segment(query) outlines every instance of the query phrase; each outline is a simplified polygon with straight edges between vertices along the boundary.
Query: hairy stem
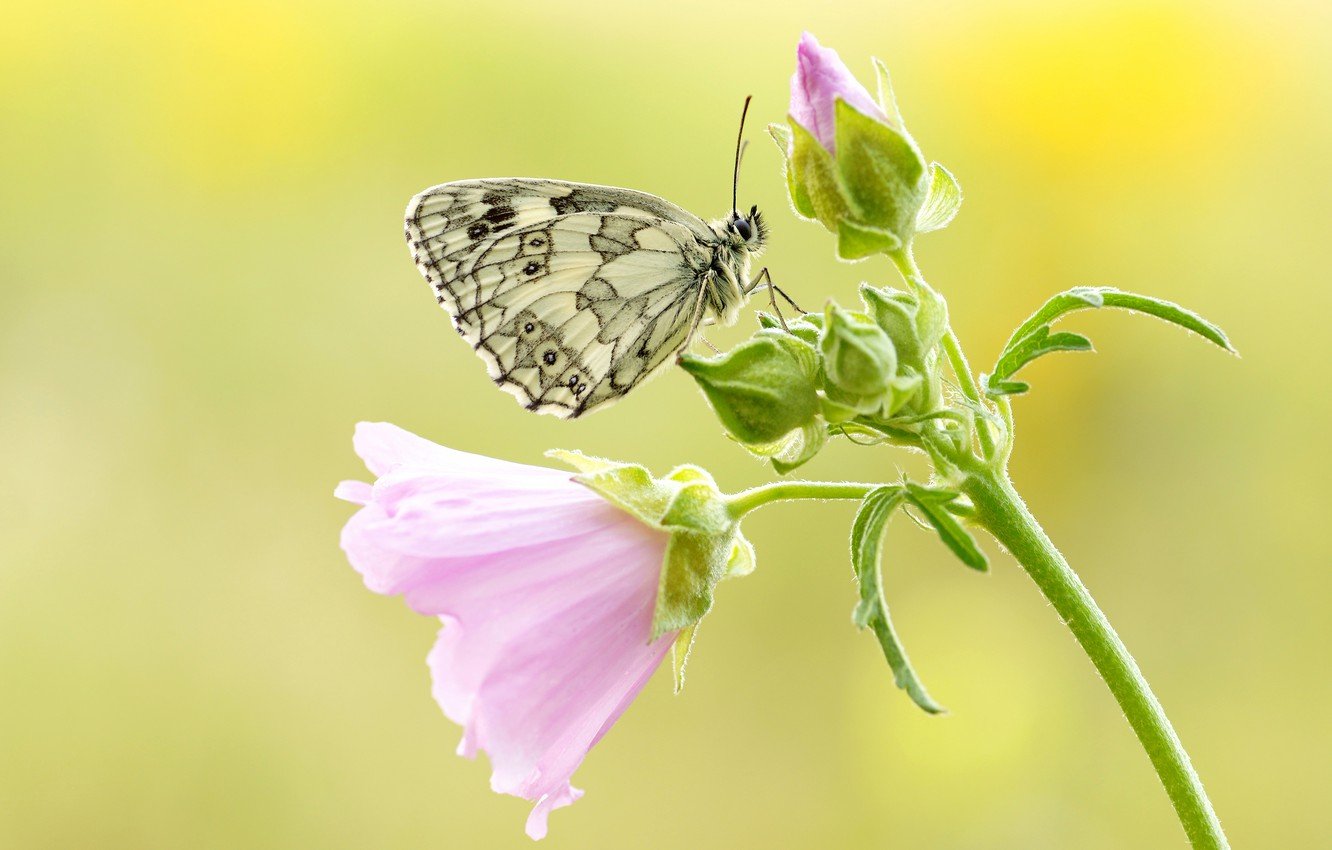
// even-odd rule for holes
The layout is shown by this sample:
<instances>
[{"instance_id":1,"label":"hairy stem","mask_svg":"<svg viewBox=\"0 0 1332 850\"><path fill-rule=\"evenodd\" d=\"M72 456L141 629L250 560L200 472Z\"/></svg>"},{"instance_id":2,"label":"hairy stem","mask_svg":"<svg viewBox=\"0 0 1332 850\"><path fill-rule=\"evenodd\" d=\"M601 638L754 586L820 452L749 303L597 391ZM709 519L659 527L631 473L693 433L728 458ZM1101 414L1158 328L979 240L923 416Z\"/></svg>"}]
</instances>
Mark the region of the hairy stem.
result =
<instances>
[{"instance_id":1,"label":"hairy stem","mask_svg":"<svg viewBox=\"0 0 1332 850\"><path fill-rule=\"evenodd\" d=\"M778 481L746 490L729 497L728 504L732 515L738 518L758 508L773 502L795 500L812 500L863 499L865 495L881 485L847 482L783 481Z\"/></svg>"},{"instance_id":2,"label":"hairy stem","mask_svg":"<svg viewBox=\"0 0 1332 850\"><path fill-rule=\"evenodd\" d=\"M970 474L961 488L972 500L976 510L974 521L987 529L1018 561L1072 632L1111 691L1148 756L1168 794L1193 848L1219 850L1230 846L1189 757L1138 666L1082 582L1050 540L1004 474L987 470Z\"/></svg>"},{"instance_id":3,"label":"hairy stem","mask_svg":"<svg viewBox=\"0 0 1332 850\"><path fill-rule=\"evenodd\" d=\"M977 419L974 426L983 455L987 460L995 456L995 444L983 414L988 410L980 392L958 339L950 326L946 331L941 341L942 348L957 379L959 388L967 399L973 403L982 414ZM904 279L914 286L928 287L909 247L889 255Z\"/></svg>"}]
</instances>

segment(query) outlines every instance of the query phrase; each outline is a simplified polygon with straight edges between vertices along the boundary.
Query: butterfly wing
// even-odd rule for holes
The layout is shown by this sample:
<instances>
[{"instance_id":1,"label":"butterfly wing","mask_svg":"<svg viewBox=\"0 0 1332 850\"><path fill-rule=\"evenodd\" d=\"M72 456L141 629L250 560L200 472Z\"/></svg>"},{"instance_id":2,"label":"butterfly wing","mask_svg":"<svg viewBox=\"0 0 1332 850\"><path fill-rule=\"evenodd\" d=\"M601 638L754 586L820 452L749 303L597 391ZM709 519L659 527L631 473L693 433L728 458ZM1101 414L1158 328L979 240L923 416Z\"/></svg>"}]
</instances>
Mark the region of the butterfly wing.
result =
<instances>
[{"instance_id":1,"label":"butterfly wing","mask_svg":"<svg viewBox=\"0 0 1332 850\"><path fill-rule=\"evenodd\" d=\"M461 334L484 360L493 380L531 410L571 418L612 403L662 367L685 342L712 255L707 242L710 232L700 219L654 196L622 189L550 180L472 180L436 186L413 198L407 213L407 238L417 264Z\"/></svg>"}]
</instances>

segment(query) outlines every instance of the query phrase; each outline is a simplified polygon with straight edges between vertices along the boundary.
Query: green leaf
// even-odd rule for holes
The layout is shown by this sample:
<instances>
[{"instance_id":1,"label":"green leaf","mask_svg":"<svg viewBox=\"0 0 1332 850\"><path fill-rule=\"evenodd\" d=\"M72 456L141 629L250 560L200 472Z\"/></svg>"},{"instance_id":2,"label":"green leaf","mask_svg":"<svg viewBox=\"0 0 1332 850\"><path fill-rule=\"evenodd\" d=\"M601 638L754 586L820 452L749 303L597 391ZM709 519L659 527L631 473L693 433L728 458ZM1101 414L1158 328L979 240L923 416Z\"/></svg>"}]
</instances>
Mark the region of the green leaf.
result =
<instances>
[{"instance_id":1,"label":"green leaf","mask_svg":"<svg viewBox=\"0 0 1332 850\"><path fill-rule=\"evenodd\" d=\"M1078 310L1106 307L1116 308L1149 315L1186 329L1232 353L1237 353L1222 330L1197 314L1169 301L1127 292L1111 287L1078 287L1055 295L1014 331L1004 349L1005 353L1023 338L1042 326L1050 324L1064 315Z\"/></svg>"},{"instance_id":2,"label":"green leaf","mask_svg":"<svg viewBox=\"0 0 1332 850\"><path fill-rule=\"evenodd\" d=\"M953 175L939 163L935 162L930 165L930 183L926 198L917 215L914 229L918 233L930 232L946 227L956 216L960 208L963 198L961 190Z\"/></svg>"},{"instance_id":3,"label":"green leaf","mask_svg":"<svg viewBox=\"0 0 1332 850\"><path fill-rule=\"evenodd\" d=\"M856 224L891 233L903 244L908 243L913 232L916 215L924 200L926 187L924 160L913 142L899 130L877 118L863 114L839 97L835 104L836 164L841 184L853 211L852 218Z\"/></svg>"},{"instance_id":4,"label":"green leaf","mask_svg":"<svg viewBox=\"0 0 1332 850\"><path fill-rule=\"evenodd\" d=\"M994 380L990 376L982 375L982 382L986 395L993 398L1009 395L1018 395L1027 393L1030 389L1030 385L1026 382L1018 381Z\"/></svg>"},{"instance_id":5,"label":"green leaf","mask_svg":"<svg viewBox=\"0 0 1332 850\"><path fill-rule=\"evenodd\" d=\"M959 522L946 505L958 495L951 491L927 488L908 482L906 498L919 509L929 523L933 526L949 549L968 567L983 572L988 570L988 561L972 536Z\"/></svg>"},{"instance_id":6,"label":"green leaf","mask_svg":"<svg viewBox=\"0 0 1332 850\"><path fill-rule=\"evenodd\" d=\"M906 692L918 707L931 714L942 714L946 710L932 699L914 669L893 627L883 590L880 564L882 540L886 524L893 511L902 503L906 495L903 487L887 486L872 491L865 497L853 523L851 538L852 560L860 591L860 601L853 613L853 620L858 627L872 629L893 672L895 684Z\"/></svg>"},{"instance_id":7,"label":"green leaf","mask_svg":"<svg viewBox=\"0 0 1332 850\"><path fill-rule=\"evenodd\" d=\"M727 431L741 442L750 445L765 445L781 439L794 429L810 423L820 411L817 392L818 354L810 345L791 335L780 332L762 331L728 352L713 358L702 358L688 353L681 358L681 365L701 387Z\"/></svg>"},{"instance_id":8,"label":"green leaf","mask_svg":"<svg viewBox=\"0 0 1332 850\"><path fill-rule=\"evenodd\" d=\"M1092 351L1091 341L1080 334L1066 332L1052 333L1048 324L1037 328L1019 340L1007 350L996 364L992 377L1002 382L1010 377L1027 364L1041 356L1058 351Z\"/></svg>"}]
</instances>

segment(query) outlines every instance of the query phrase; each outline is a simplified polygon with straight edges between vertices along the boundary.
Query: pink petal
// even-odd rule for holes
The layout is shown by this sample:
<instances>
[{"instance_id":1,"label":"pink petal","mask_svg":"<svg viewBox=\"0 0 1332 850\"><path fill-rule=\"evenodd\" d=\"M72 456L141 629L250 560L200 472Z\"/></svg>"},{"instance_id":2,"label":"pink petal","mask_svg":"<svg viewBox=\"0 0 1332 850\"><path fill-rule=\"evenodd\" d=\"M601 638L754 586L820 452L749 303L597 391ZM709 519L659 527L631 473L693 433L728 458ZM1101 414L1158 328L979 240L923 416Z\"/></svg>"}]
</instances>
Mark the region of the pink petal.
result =
<instances>
[{"instance_id":1,"label":"pink petal","mask_svg":"<svg viewBox=\"0 0 1332 850\"><path fill-rule=\"evenodd\" d=\"M450 449L424 439L390 423L376 422L361 422L356 425L353 442L356 453L366 462L368 470L380 477L400 466L419 470L444 469L456 471L471 471L479 474L506 475L527 478L550 476L569 478L568 474L558 470L523 465Z\"/></svg>"},{"instance_id":2,"label":"pink petal","mask_svg":"<svg viewBox=\"0 0 1332 850\"><path fill-rule=\"evenodd\" d=\"M791 79L790 117L807 130L831 153L835 153L835 100L840 98L862 113L888 123L887 117L876 101L842 62L834 49L821 47L812 34L804 32L797 50L797 67Z\"/></svg>"},{"instance_id":3,"label":"pink petal","mask_svg":"<svg viewBox=\"0 0 1332 850\"><path fill-rule=\"evenodd\" d=\"M526 827L531 838L544 837L549 811L572 803L583 794L570 784L572 773L638 694L669 651L675 632L648 643L667 535L606 502L559 471L514 464L445 449L390 425L363 423L357 429L356 448L378 478L374 485L345 481L336 490L338 496L364 506L344 526L341 545L372 591L402 595L414 610L439 617L444 625L428 658L436 698L447 717L464 726L459 754L488 753L493 767L492 789L536 801Z\"/></svg>"},{"instance_id":4,"label":"pink petal","mask_svg":"<svg viewBox=\"0 0 1332 850\"><path fill-rule=\"evenodd\" d=\"M368 504L372 497L373 489L370 484L358 481L348 480L339 483L334 492L334 497L353 503L363 505Z\"/></svg>"}]
</instances>

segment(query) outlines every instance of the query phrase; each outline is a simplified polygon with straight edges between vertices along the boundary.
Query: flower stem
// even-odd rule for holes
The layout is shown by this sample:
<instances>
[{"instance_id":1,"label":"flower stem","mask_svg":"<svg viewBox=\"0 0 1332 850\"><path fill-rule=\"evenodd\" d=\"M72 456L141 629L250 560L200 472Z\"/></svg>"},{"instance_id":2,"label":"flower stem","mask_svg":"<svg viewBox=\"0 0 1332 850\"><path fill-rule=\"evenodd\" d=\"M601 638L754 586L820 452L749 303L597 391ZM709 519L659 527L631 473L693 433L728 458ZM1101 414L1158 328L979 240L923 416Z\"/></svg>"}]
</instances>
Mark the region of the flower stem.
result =
<instances>
[{"instance_id":1,"label":"flower stem","mask_svg":"<svg viewBox=\"0 0 1332 850\"><path fill-rule=\"evenodd\" d=\"M957 379L959 388L967 399L983 412L987 409L959 341L950 324L941 340L942 348ZM913 286L929 288L909 246L904 249L893 252L889 256L901 275ZM995 447L988 425L983 416L975 422L975 430L984 456L987 460L995 455Z\"/></svg>"},{"instance_id":2,"label":"flower stem","mask_svg":"<svg viewBox=\"0 0 1332 850\"><path fill-rule=\"evenodd\" d=\"M729 497L728 504L732 516L738 518L760 507L777 501L810 500L863 499L865 495L882 485L847 482L787 481L777 481L746 490Z\"/></svg>"},{"instance_id":3,"label":"flower stem","mask_svg":"<svg viewBox=\"0 0 1332 850\"><path fill-rule=\"evenodd\" d=\"M1230 847L1215 812L1181 742L1139 668L1083 584L1031 514L1005 474L986 469L969 474L962 487L976 507L974 521L987 529L1020 563L1074 635L1110 689L1150 759L1173 804L1192 847L1219 850Z\"/></svg>"}]
</instances>

